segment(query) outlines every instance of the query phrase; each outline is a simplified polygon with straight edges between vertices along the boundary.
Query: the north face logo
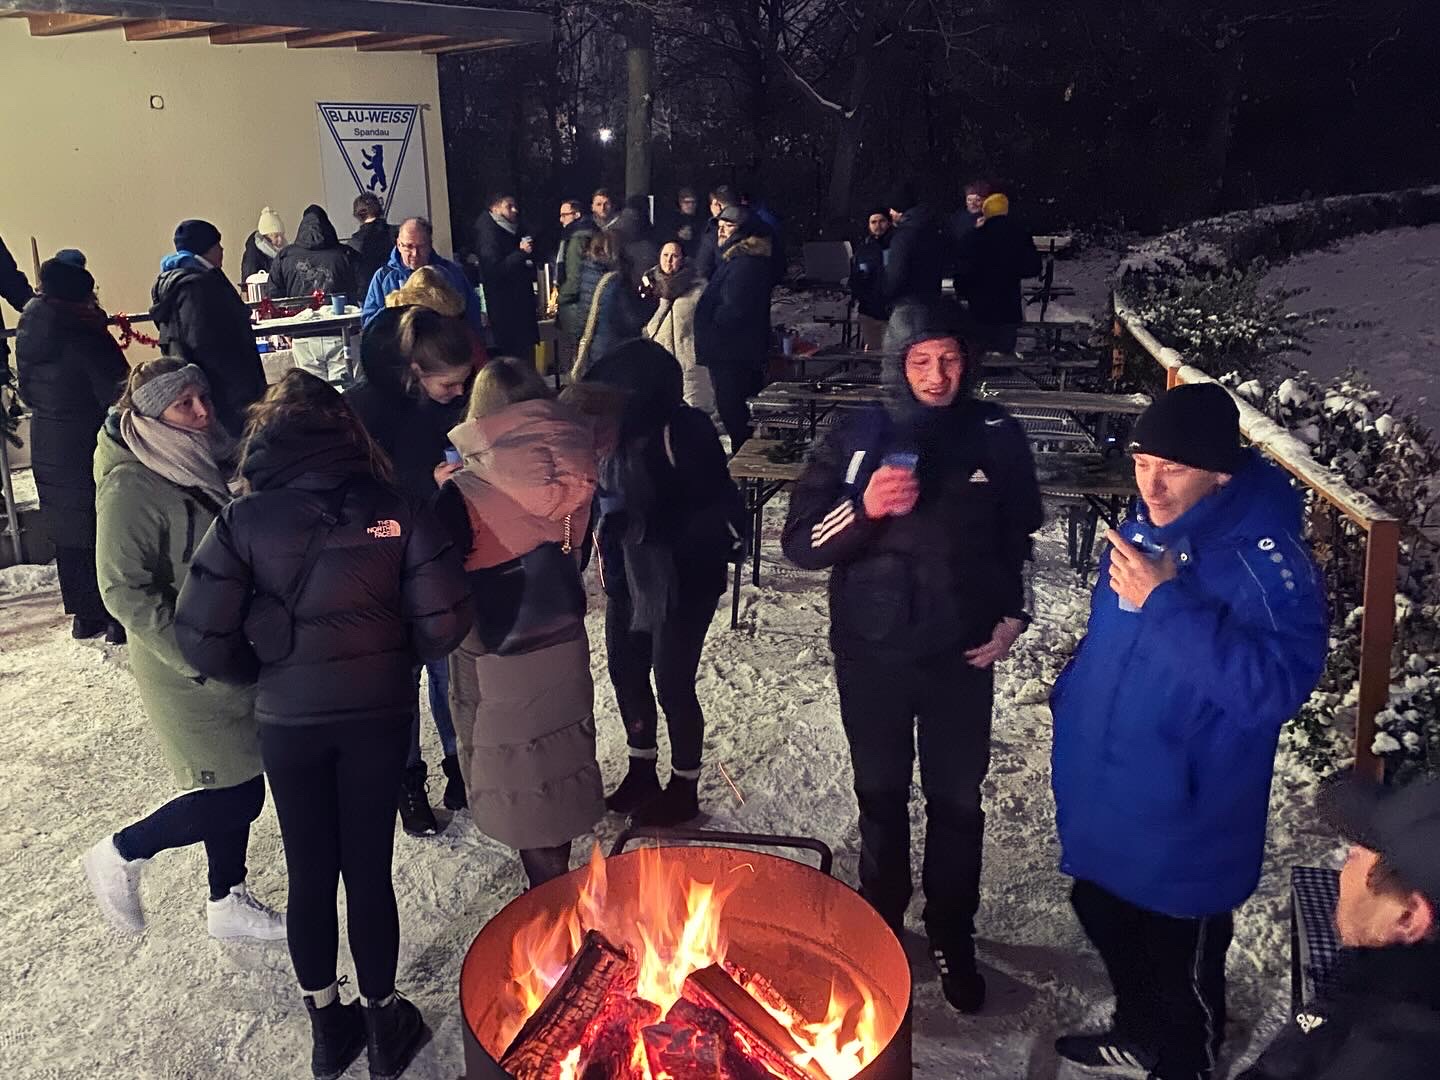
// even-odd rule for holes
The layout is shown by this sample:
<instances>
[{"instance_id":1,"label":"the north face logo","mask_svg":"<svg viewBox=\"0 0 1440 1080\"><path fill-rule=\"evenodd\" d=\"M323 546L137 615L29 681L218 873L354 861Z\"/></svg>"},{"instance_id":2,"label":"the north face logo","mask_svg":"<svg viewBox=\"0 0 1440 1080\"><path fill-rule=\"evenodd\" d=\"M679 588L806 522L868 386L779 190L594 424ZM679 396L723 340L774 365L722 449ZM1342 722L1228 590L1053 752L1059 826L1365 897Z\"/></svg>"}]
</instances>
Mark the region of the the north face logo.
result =
<instances>
[{"instance_id":1,"label":"the north face logo","mask_svg":"<svg viewBox=\"0 0 1440 1080\"><path fill-rule=\"evenodd\" d=\"M367 528L366 532L373 538L379 539L386 538L397 538L401 536L401 526L396 520L384 519L376 522Z\"/></svg>"},{"instance_id":2,"label":"the north face logo","mask_svg":"<svg viewBox=\"0 0 1440 1080\"><path fill-rule=\"evenodd\" d=\"M1307 1013L1301 1013L1296 1016L1296 1025L1307 1035L1311 1033L1326 1022L1325 1017Z\"/></svg>"},{"instance_id":3,"label":"the north face logo","mask_svg":"<svg viewBox=\"0 0 1440 1080\"><path fill-rule=\"evenodd\" d=\"M989 483L989 479L987 475L982 469L977 467L971 475L969 479L969 483Z\"/></svg>"}]
</instances>

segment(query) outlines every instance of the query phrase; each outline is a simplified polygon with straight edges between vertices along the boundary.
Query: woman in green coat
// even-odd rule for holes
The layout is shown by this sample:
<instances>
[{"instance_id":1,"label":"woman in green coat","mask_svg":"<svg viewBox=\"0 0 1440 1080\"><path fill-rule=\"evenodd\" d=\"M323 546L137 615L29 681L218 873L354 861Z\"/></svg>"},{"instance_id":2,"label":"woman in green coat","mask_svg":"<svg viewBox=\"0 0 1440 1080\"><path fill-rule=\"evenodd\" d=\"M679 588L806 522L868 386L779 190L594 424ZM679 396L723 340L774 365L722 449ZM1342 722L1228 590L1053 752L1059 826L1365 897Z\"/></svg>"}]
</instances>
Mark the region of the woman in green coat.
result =
<instances>
[{"instance_id":1,"label":"woman in green coat","mask_svg":"<svg viewBox=\"0 0 1440 1080\"><path fill-rule=\"evenodd\" d=\"M98 435L95 464L98 529L97 578L107 608L129 635L129 657L144 706L183 793L146 817L98 841L83 857L85 872L105 916L121 930L139 933L145 924L138 883L143 865L160 851L203 842L208 860L209 898L206 917L212 937L284 940L285 919L247 891L245 859L250 829L266 797L251 690L205 680L182 658L173 630L175 602L197 545L230 496L220 465L230 448L229 438L214 420L206 377L198 367L165 357L139 366L130 373L124 394Z\"/></svg>"}]
</instances>

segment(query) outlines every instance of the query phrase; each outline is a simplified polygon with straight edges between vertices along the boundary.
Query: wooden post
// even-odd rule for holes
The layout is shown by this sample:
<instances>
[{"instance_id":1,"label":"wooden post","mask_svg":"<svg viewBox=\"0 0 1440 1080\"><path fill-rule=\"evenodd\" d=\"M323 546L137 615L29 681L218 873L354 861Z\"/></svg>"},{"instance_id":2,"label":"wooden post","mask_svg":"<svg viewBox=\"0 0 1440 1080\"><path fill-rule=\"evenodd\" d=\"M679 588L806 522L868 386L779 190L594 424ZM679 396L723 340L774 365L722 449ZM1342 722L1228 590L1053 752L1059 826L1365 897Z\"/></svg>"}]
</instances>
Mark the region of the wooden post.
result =
<instances>
[{"instance_id":1,"label":"wooden post","mask_svg":"<svg viewBox=\"0 0 1440 1080\"><path fill-rule=\"evenodd\" d=\"M1124 326L1115 310L1114 292L1111 296L1112 330L1112 353L1110 377L1112 381L1119 381L1124 375L1125 363Z\"/></svg>"},{"instance_id":2,"label":"wooden post","mask_svg":"<svg viewBox=\"0 0 1440 1080\"><path fill-rule=\"evenodd\" d=\"M1370 522L1367 542L1362 603L1364 607L1361 629L1358 702L1356 728L1355 769L1359 774L1375 779L1382 779L1383 763L1373 754L1376 715L1386 707L1390 682L1395 611L1395 591L1398 557L1399 521L1386 520Z\"/></svg>"}]
</instances>

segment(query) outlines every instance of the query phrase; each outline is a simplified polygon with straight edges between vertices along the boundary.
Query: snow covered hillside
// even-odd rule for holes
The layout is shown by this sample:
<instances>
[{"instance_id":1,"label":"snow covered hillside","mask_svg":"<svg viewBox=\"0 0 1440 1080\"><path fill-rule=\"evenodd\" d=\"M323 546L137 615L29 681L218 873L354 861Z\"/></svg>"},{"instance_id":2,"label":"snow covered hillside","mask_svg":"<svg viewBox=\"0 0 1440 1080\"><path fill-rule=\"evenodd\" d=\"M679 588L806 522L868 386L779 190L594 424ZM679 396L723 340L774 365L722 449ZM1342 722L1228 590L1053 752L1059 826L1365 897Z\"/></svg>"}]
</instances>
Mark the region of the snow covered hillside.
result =
<instances>
[{"instance_id":1,"label":"snow covered hillside","mask_svg":"<svg viewBox=\"0 0 1440 1080\"><path fill-rule=\"evenodd\" d=\"M0 593L0 753L6 764L0 796L6 827L0 835L6 915L0 934L0 1073L17 1078L115 1076L165 1080L307 1077L308 1027L283 946L221 945L204 933L204 861L198 849L162 854L146 870L144 893L151 924L142 938L122 938L102 922L84 881L78 857L90 843L173 795L120 648L71 640L53 583L45 577L23 583L42 591ZM1066 564L1060 529L1051 525L1040 546L1038 621L1002 669L998 689L979 951L992 989L984 1015L962 1018L946 1007L918 936L908 942L916 971L914 1050L917 1077L1058 1078L1069 1076L1050 1048L1057 1032L1104 1023L1110 1006L1105 977L1067 905L1068 882L1058 874L1049 773L1048 688L1083 628L1087 594ZM859 850L850 770L826 643L823 578L778 563L782 498L770 511L762 589L746 588L738 633L718 614L703 660L699 690L709 718L702 795L716 827L815 835L837 849L837 874L853 884ZM481 925L521 889L522 872L511 853L478 834L461 812L438 840L397 837L395 871L402 921L401 988L421 1005L437 1036L408 1074L420 1080L452 1080L463 1070L457 988L462 953ZM1327 860L1337 843L1312 827L1312 789L1283 763L1273 791L1270 854L1259 894L1240 911L1229 965L1231 1017L1227 1061L1253 1056L1289 1006L1286 882L1289 864ZM605 671L598 596L590 622L603 767L612 784L623 771L624 740ZM286 875L273 811L267 805L250 846L251 885L262 898L283 903ZM612 818L599 831L607 846L621 824ZM427 758L438 762L433 729L426 728ZM745 799L741 804L719 773L722 764ZM918 839L924 810L913 804Z\"/></svg>"}]
</instances>

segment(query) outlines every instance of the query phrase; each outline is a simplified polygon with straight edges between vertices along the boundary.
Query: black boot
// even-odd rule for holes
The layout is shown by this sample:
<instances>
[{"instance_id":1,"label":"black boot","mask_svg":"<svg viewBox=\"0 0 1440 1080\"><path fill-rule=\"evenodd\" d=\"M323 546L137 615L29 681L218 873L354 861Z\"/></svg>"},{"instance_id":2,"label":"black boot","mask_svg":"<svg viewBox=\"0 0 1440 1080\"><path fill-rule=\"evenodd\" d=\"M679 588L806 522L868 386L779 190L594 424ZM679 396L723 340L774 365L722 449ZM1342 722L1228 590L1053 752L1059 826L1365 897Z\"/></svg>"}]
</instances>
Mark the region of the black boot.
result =
<instances>
[{"instance_id":1,"label":"black boot","mask_svg":"<svg viewBox=\"0 0 1440 1080\"><path fill-rule=\"evenodd\" d=\"M429 802L426 787L428 771L424 761L417 765L406 769L402 782L399 806L399 812L404 831L409 835L421 837L438 835L438 824Z\"/></svg>"},{"instance_id":2,"label":"black boot","mask_svg":"<svg viewBox=\"0 0 1440 1080\"><path fill-rule=\"evenodd\" d=\"M109 624L106 619L92 619L75 616L72 620L72 637L77 640L83 640L93 638L105 633Z\"/></svg>"},{"instance_id":3,"label":"black boot","mask_svg":"<svg viewBox=\"0 0 1440 1080\"><path fill-rule=\"evenodd\" d=\"M442 761L442 770L447 779L443 795L443 804L448 810L456 811L467 808L468 803L466 790L457 755L447 755Z\"/></svg>"},{"instance_id":4,"label":"black boot","mask_svg":"<svg viewBox=\"0 0 1440 1080\"><path fill-rule=\"evenodd\" d=\"M630 756L629 769L625 777L615 791L605 798L608 810L624 815L633 813L661 795L661 789L657 776L657 764L655 759Z\"/></svg>"},{"instance_id":5,"label":"black boot","mask_svg":"<svg viewBox=\"0 0 1440 1080\"><path fill-rule=\"evenodd\" d=\"M643 806L631 816L631 824L639 826L670 827L684 824L699 816L698 795L698 778L689 778L672 774L669 783L660 795Z\"/></svg>"},{"instance_id":6,"label":"black boot","mask_svg":"<svg viewBox=\"0 0 1440 1080\"><path fill-rule=\"evenodd\" d=\"M358 1001L343 1005L338 999L327 1006L317 1008L312 995L304 995L304 1002L312 1026L312 1048L311 1069L316 1080L336 1080L366 1048L367 1040L365 1024Z\"/></svg>"},{"instance_id":7,"label":"black boot","mask_svg":"<svg viewBox=\"0 0 1440 1080\"><path fill-rule=\"evenodd\" d=\"M978 1013L983 1007L986 994L986 984L976 965L973 941L964 941L947 945L931 939L931 952L939 974L945 999L958 1011L967 1014Z\"/></svg>"},{"instance_id":8,"label":"black boot","mask_svg":"<svg viewBox=\"0 0 1440 1080\"><path fill-rule=\"evenodd\" d=\"M108 623L105 633L105 639L106 643L116 645L126 645L128 640L127 634L123 626L116 621L112 620Z\"/></svg>"},{"instance_id":9,"label":"black boot","mask_svg":"<svg viewBox=\"0 0 1440 1080\"><path fill-rule=\"evenodd\" d=\"M393 1080L401 1075L431 1035L417 1007L397 993L384 1005L365 1005L362 1009L366 1031L369 1068L371 1080Z\"/></svg>"}]
</instances>

